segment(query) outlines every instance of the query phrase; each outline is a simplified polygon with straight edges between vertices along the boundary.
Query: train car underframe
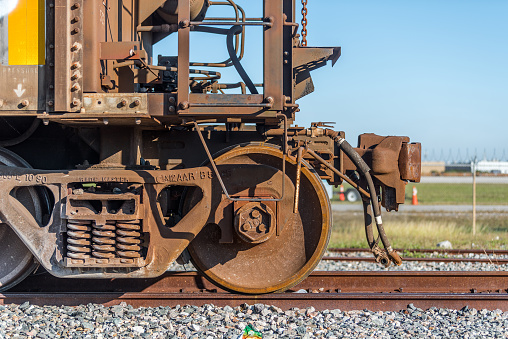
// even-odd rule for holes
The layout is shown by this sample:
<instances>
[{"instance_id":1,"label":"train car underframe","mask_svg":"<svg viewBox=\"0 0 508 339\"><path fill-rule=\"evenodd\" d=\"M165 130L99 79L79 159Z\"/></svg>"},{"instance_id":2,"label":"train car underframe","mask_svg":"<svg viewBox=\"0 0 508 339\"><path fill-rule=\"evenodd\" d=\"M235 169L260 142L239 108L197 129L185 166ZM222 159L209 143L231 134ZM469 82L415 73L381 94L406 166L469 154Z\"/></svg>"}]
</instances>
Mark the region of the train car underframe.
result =
<instances>
[{"instance_id":1,"label":"train car underframe","mask_svg":"<svg viewBox=\"0 0 508 339\"><path fill-rule=\"evenodd\" d=\"M392 248L383 227L380 207L395 211L404 200L406 181L420 181L420 144L403 137L362 134L355 149L346 141L344 132L337 132L320 122L308 128L292 126L298 109L296 100L314 91L310 72L332 61L333 65L340 56L340 47L307 47L298 40L294 0L262 1L264 18L248 18L233 0L218 4L210 1L152 0L128 8L117 1L56 0L46 1L44 65L0 65L0 132L13 126L26 132L0 141L0 202L0 290L8 289L32 272L38 265L60 278L147 278L161 276L178 258L191 260L200 272L218 286L233 292L254 294L284 291L310 275L326 250L331 230L331 207L322 179L336 186L347 180L363 197L367 242L378 262L384 265L400 264L400 258ZM230 58L224 63L194 63L189 60L190 31L225 36ZM254 85L241 65L246 26L262 26L264 53L263 84ZM151 65L153 44L171 34L178 34L178 55L159 57L159 65ZM195 67L234 67L244 81L238 84L221 82L221 73ZM207 18L207 9L213 5L232 7L237 15L232 18ZM240 87L241 94L227 94L223 91ZM263 87L261 95L255 87Z\"/></svg>"}]
</instances>

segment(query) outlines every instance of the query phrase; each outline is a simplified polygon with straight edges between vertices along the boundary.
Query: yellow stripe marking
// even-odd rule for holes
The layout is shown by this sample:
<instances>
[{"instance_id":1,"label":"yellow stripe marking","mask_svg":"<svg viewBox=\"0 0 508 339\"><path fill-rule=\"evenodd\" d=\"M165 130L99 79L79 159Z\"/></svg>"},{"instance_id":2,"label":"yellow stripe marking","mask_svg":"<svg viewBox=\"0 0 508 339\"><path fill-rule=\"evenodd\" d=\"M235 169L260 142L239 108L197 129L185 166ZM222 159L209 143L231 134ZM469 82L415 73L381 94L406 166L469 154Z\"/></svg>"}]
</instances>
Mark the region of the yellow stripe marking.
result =
<instances>
[{"instance_id":1,"label":"yellow stripe marking","mask_svg":"<svg viewBox=\"0 0 508 339\"><path fill-rule=\"evenodd\" d=\"M16 8L8 15L8 49L9 65L41 65L45 64L45 9L44 0L19 0Z\"/></svg>"}]
</instances>

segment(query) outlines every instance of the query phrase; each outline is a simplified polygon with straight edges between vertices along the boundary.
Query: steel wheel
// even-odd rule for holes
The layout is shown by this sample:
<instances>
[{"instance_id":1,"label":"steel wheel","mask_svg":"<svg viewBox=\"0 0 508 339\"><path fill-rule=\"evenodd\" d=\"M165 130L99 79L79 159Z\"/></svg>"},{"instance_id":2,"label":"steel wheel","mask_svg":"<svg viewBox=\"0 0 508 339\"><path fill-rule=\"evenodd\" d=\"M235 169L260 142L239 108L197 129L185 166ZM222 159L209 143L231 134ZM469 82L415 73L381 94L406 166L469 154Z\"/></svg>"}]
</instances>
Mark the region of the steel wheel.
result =
<instances>
[{"instance_id":1,"label":"steel wheel","mask_svg":"<svg viewBox=\"0 0 508 339\"><path fill-rule=\"evenodd\" d=\"M12 287L21 281L36 269L38 265L32 254L13 230L7 224L0 224L0 291L6 290ZM20 188L12 193L34 216L38 221L42 221L42 215L39 195L35 188ZM16 154L6 149L0 148L0 165L7 166L25 167L30 168L29 164Z\"/></svg>"},{"instance_id":2,"label":"steel wheel","mask_svg":"<svg viewBox=\"0 0 508 339\"><path fill-rule=\"evenodd\" d=\"M331 217L329 201L320 179L306 162L302 167L299 206L299 213L293 214L294 188L294 181L296 177L296 162L287 158L286 167L286 185L283 199L276 207L277 230L266 240L259 243L250 242L241 236L241 231L232 231L232 243L220 243L221 231L217 224L208 224L198 235L188 247L191 259L197 269L214 283L229 291L251 294L257 294L283 291L295 285L309 275L319 262L327 247L331 226ZM280 190L282 177L282 152L277 148L265 145L237 146L215 159L219 171L230 170L233 174L223 179L230 195L237 195L245 189L251 190L271 186ZM231 221L226 222L232 229L235 217L231 216ZM234 207L224 213L226 219L228 213L234 211ZM262 175L272 171L273 175Z\"/></svg>"}]
</instances>

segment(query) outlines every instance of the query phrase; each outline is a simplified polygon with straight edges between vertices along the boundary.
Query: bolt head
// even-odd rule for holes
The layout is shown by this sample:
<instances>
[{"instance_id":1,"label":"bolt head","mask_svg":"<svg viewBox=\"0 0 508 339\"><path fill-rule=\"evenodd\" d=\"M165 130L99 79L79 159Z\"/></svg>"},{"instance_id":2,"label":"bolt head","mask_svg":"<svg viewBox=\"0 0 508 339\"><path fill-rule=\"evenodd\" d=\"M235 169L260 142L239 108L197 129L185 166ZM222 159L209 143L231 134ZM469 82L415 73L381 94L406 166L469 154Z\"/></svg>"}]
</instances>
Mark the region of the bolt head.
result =
<instances>
[{"instance_id":1,"label":"bolt head","mask_svg":"<svg viewBox=\"0 0 508 339\"><path fill-rule=\"evenodd\" d=\"M182 101L179 105L179 108L182 110L187 110L189 107L189 102L185 101L183 103Z\"/></svg>"},{"instance_id":2,"label":"bolt head","mask_svg":"<svg viewBox=\"0 0 508 339\"><path fill-rule=\"evenodd\" d=\"M29 101L26 99L25 99L21 101L21 105L22 107L26 107L29 106Z\"/></svg>"},{"instance_id":3,"label":"bolt head","mask_svg":"<svg viewBox=\"0 0 508 339\"><path fill-rule=\"evenodd\" d=\"M275 214L269 207L262 203L258 202L250 202L240 208L237 212L235 218L235 229L237 233L243 241L256 244L264 242L271 238L275 232L276 222Z\"/></svg>"}]
</instances>

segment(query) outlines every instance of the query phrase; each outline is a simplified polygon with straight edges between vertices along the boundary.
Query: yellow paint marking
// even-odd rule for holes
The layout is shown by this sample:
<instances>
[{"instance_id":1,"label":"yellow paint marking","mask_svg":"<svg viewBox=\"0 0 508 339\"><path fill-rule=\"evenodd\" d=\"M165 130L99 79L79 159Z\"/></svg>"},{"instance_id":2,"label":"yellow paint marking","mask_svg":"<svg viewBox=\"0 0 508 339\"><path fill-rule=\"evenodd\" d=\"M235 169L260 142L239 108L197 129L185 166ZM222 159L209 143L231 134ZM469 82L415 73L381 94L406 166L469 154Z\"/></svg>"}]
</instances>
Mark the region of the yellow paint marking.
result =
<instances>
[{"instance_id":1,"label":"yellow paint marking","mask_svg":"<svg viewBox=\"0 0 508 339\"><path fill-rule=\"evenodd\" d=\"M19 0L17 7L8 15L8 49L9 65L41 65L45 64L45 9L44 0Z\"/></svg>"}]
</instances>

